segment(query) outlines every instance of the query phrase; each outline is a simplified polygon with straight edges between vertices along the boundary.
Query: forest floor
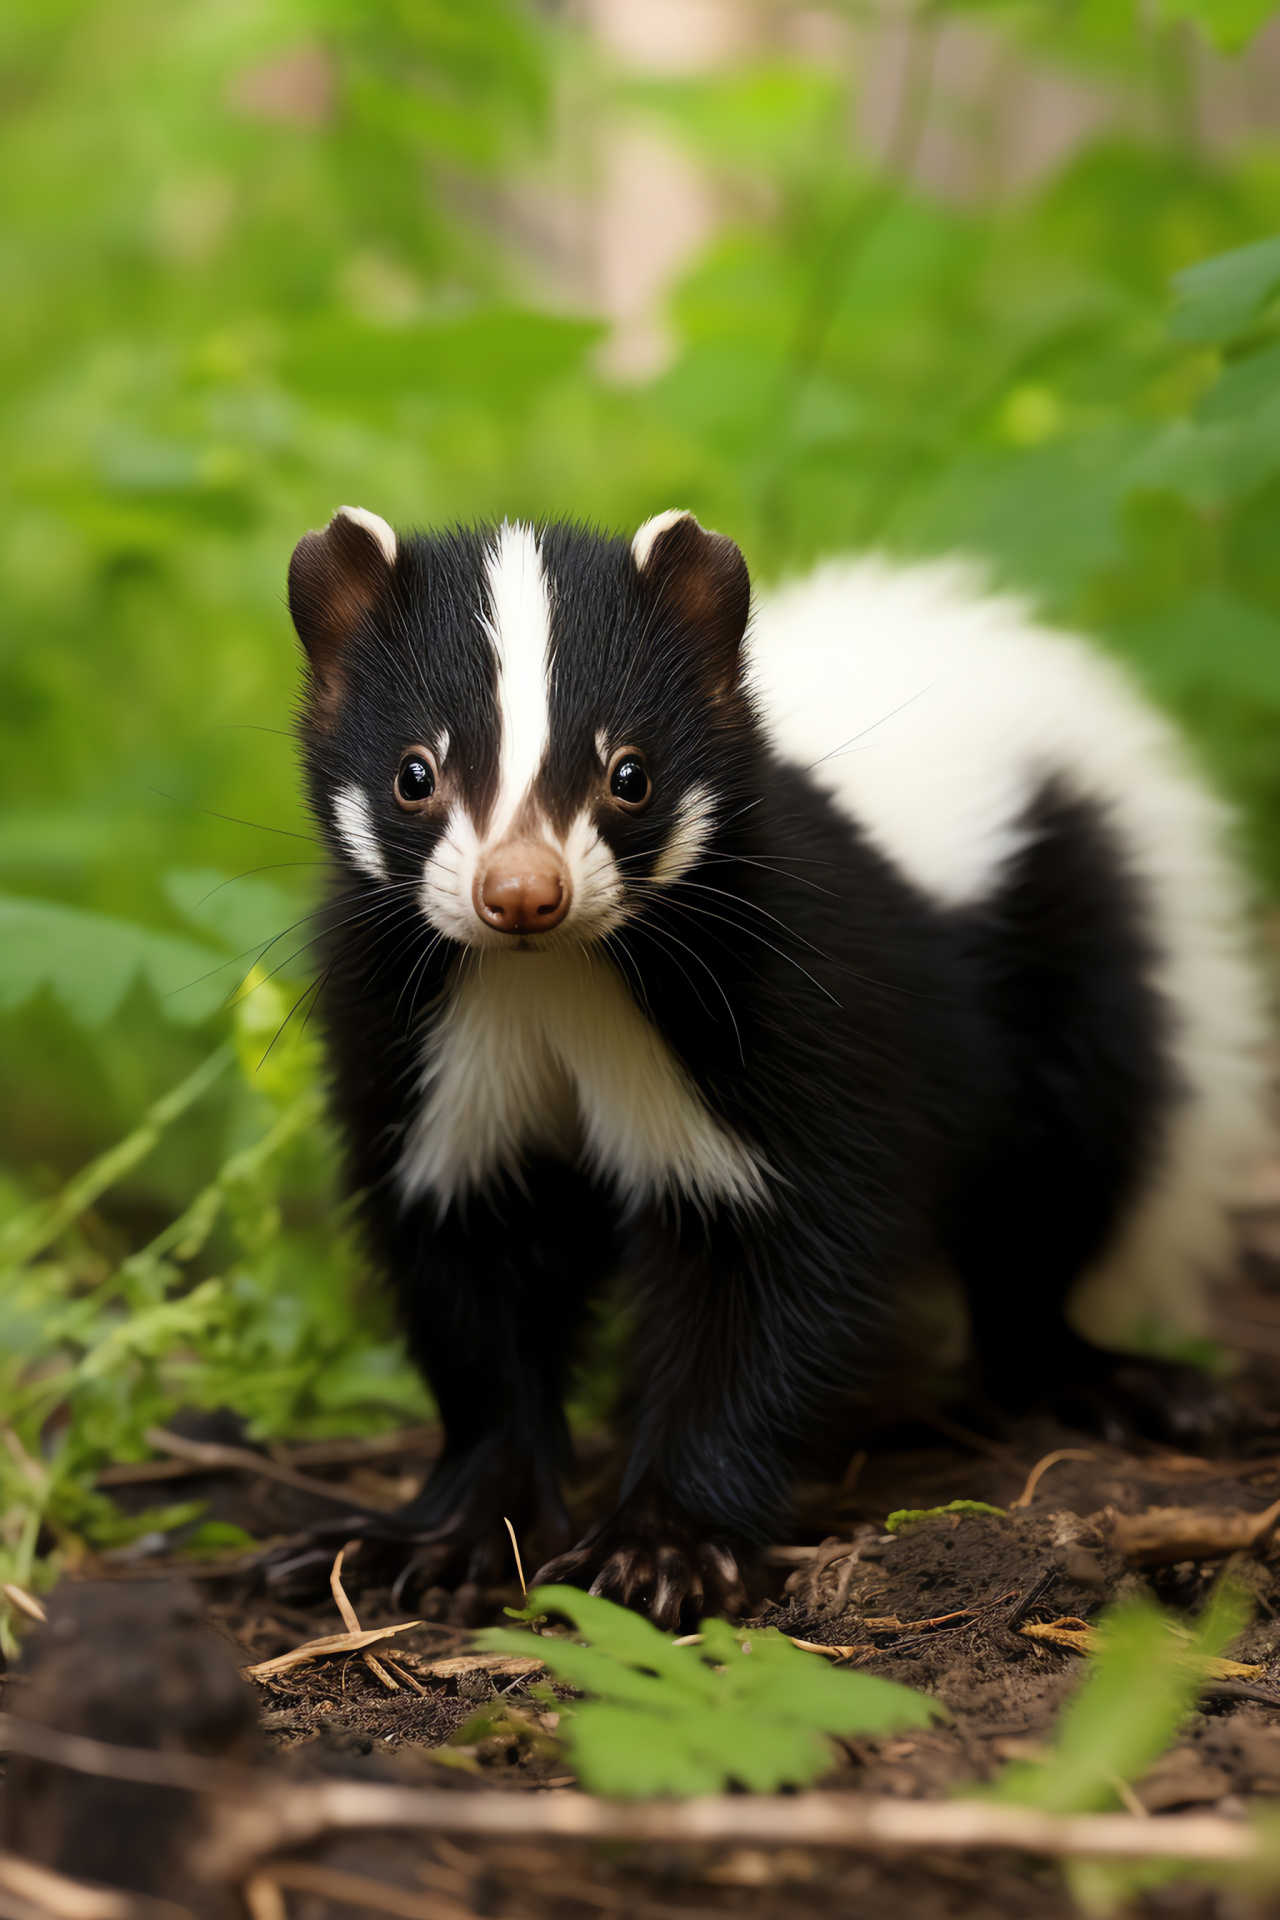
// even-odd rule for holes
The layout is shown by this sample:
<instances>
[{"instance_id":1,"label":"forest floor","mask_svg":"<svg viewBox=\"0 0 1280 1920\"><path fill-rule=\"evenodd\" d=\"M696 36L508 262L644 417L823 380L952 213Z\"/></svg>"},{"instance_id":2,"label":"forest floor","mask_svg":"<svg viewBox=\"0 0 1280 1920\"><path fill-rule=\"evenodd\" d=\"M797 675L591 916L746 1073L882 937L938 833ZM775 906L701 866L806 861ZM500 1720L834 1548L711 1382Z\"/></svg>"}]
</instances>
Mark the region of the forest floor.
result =
<instances>
[{"instance_id":1,"label":"forest floor","mask_svg":"<svg viewBox=\"0 0 1280 1920\"><path fill-rule=\"evenodd\" d=\"M1253 1275L1222 1308L1234 1326L1253 1328L1254 1370L1232 1389L1250 1414L1250 1437L1209 1458L1139 1441L1119 1445L1039 1419L1009 1425L995 1438L921 1408L868 1436L839 1484L803 1488L798 1521L763 1575L754 1618L809 1642L849 1647L848 1663L929 1692L951 1711L946 1726L838 1744L826 1788L928 1801L997 1778L1003 1766L1039 1752L1082 1671L1079 1653L1024 1631L1064 1619L1087 1620L1120 1596L1143 1589L1192 1615L1222 1567L1222 1557L1138 1568L1117 1549L1113 1519L1176 1506L1260 1514L1280 1496L1280 1383L1257 1347L1280 1343L1280 1295ZM422 1623L380 1645L382 1675L352 1652L277 1671L253 1683L257 1730L237 1707L223 1712L224 1732L193 1731L192 1675L213 1648L240 1699L249 1689L234 1673L348 1628L304 1530L327 1504L288 1476L319 1479L366 1505L393 1507L412 1493L429 1467L436 1436L426 1429L405 1436L278 1452L281 1478L178 1459L103 1476L120 1503L142 1509L163 1497L206 1500L206 1517L232 1522L275 1550L271 1567L245 1551L217 1565L157 1550L155 1541L82 1568L60 1593L92 1580L98 1599L69 1626L34 1632L4 1701L10 1711L102 1740L255 1759L295 1780L346 1778L486 1794L574 1793L576 1784L545 1699L529 1695L525 1678L468 1660L469 1627L521 1602L517 1585L464 1598L432 1590L408 1610L357 1550L343 1573L363 1630L418 1617ZM291 1881L256 1892L252 1920L335 1920L352 1912L401 1914L405 1920L523 1920L601 1915L661 1920L728 1912L772 1920L850 1914L862 1920L1065 1920L1074 1910L1056 1866L1007 1853L959 1857L924 1851L872 1859L832 1849L466 1840L400 1834L341 1837L309 1852ZM1254 1619L1232 1652L1263 1672L1203 1694L1177 1745L1130 1794L1131 1810L1243 1812L1255 1799L1280 1797L1280 1543L1235 1556L1237 1571L1257 1599ZM161 1894L213 1919L245 1910L211 1888L193 1890L155 1856L121 1879L119 1835L95 1841L93 1823L134 1817L75 1787L74 1777L15 1760L10 1767L9 1844L64 1871ZM1150 1892L1141 1910L1225 1920L1280 1910L1200 1885ZM588 1434L581 1441L575 1517L584 1519L605 1495L616 1460L608 1435ZM887 1535L883 1521L897 1508L934 1509L956 1499L988 1503L1004 1512L938 1515ZM93 1627L79 1664L51 1643L83 1633ZM456 1739L484 1708L485 1725Z\"/></svg>"}]
</instances>

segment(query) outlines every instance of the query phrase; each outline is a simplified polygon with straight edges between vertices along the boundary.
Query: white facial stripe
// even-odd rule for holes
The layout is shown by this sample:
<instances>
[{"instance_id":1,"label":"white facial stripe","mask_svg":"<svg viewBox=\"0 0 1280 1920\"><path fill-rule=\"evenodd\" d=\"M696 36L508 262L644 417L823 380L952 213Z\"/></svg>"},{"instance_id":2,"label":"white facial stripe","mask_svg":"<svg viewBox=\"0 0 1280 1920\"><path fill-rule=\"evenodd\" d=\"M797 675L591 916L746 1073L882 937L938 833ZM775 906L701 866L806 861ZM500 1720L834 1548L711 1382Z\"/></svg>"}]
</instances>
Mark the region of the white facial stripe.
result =
<instances>
[{"instance_id":1,"label":"white facial stripe","mask_svg":"<svg viewBox=\"0 0 1280 1920\"><path fill-rule=\"evenodd\" d=\"M515 819L542 760L548 737L547 659L550 635L550 610L547 584L533 529L504 522L488 560L487 577L492 617L484 619L498 658L501 723L500 778L498 798L488 829L489 842L497 842Z\"/></svg>"},{"instance_id":2,"label":"white facial stripe","mask_svg":"<svg viewBox=\"0 0 1280 1920\"><path fill-rule=\"evenodd\" d=\"M388 877L385 860L375 832L366 795L357 785L352 784L336 795L333 802L335 827L345 850L354 865L371 878L384 880Z\"/></svg>"},{"instance_id":3,"label":"white facial stripe","mask_svg":"<svg viewBox=\"0 0 1280 1920\"><path fill-rule=\"evenodd\" d=\"M654 866L650 878L653 885L672 885L689 872L703 852L714 826L715 814L713 797L707 789L698 786L682 797L673 829Z\"/></svg>"},{"instance_id":4,"label":"white facial stripe","mask_svg":"<svg viewBox=\"0 0 1280 1920\"><path fill-rule=\"evenodd\" d=\"M616 929L625 917L626 900L622 880L611 849L601 838L589 813L583 812L576 817L563 843L564 867L572 889L572 905L565 926L565 935L576 943L584 938L599 938Z\"/></svg>"},{"instance_id":5,"label":"white facial stripe","mask_svg":"<svg viewBox=\"0 0 1280 1920\"><path fill-rule=\"evenodd\" d=\"M644 571L653 545L658 536L681 521L693 517L687 509L665 511L652 517L641 526L634 537L632 544L632 553L638 570Z\"/></svg>"},{"instance_id":6,"label":"white facial stripe","mask_svg":"<svg viewBox=\"0 0 1280 1920\"><path fill-rule=\"evenodd\" d=\"M481 846L470 814L460 803L451 809L448 824L424 866L420 898L423 914L436 929L461 944L482 944L485 938L499 943L504 937L484 927L472 904L472 888Z\"/></svg>"},{"instance_id":7,"label":"white facial stripe","mask_svg":"<svg viewBox=\"0 0 1280 1920\"><path fill-rule=\"evenodd\" d=\"M338 510L341 515L360 525L374 537L382 551L388 565L394 566L398 551L396 535L387 522L367 509L342 505Z\"/></svg>"}]
</instances>

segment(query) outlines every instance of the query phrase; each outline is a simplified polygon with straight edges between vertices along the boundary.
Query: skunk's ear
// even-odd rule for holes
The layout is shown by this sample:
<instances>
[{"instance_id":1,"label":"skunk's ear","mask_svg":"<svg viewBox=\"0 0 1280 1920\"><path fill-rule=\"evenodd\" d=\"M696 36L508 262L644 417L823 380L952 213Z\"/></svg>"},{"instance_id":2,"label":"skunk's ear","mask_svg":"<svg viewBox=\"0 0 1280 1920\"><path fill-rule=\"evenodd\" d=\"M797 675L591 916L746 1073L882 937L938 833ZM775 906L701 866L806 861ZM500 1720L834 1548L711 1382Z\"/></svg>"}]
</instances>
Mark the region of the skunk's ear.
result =
<instances>
[{"instance_id":1,"label":"skunk's ear","mask_svg":"<svg viewBox=\"0 0 1280 1920\"><path fill-rule=\"evenodd\" d=\"M288 608L311 665L313 694L321 715L332 715L341 696L344 654L353 635L385 600L397 556L396 534L385 521L363 509L342 506L324 530L307 534L298 544L291 558L288 577Z\"/></svg>"},{"instance_id":2,"label":"skunk's ear","mask_svg":"<svg viewBox=\"0 0 1280 1920\"><path fill-rule=\"evenodd\" d=\"M741 647L750 609L750 582L745 560L736 545L726 536L704 530L690 512L673 509L649 519L635 535L631 549L644 588L677 618L681 626L703 652L707 689L720 698L729 694L737 683Z\"/></svg>"}]
</instances>

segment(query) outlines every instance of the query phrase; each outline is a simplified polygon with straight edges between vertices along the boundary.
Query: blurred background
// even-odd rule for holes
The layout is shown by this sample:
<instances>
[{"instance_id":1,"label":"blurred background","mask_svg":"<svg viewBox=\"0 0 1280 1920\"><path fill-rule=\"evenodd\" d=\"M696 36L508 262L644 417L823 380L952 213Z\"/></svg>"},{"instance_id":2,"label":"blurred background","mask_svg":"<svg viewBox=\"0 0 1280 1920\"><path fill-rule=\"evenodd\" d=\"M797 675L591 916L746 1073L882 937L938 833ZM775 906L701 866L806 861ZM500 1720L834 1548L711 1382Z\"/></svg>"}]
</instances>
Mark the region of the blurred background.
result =
<instances>
[{"instance_id":1,"label":"blurred background","mask_svg":"<svg viewBox=\"0 0 1280 1920\"><path fill-rule=\"evenodd\" d=\"M320 876L289 742L297 663L282 590L292 543L348 501L406 527L484 516L574 515L623 530L674 504L736 537L762 583L854 546L918 554L966 548L1052 618L1096 633L1185 724L1204 763L1234 802L1264 909L1280 884L1280 39L1266 0L560 0L9 0L0 17L0 741L0 1385L9 1577L28 1578L41 1522L66 1554L129 1528L91 1487L102 1460L145 1453L144 1428L181 1404L234 1407L257 1438L355 1432L429 1416L337 1208L308 1027L308 919Z\"/></svg>"}]
</instances>

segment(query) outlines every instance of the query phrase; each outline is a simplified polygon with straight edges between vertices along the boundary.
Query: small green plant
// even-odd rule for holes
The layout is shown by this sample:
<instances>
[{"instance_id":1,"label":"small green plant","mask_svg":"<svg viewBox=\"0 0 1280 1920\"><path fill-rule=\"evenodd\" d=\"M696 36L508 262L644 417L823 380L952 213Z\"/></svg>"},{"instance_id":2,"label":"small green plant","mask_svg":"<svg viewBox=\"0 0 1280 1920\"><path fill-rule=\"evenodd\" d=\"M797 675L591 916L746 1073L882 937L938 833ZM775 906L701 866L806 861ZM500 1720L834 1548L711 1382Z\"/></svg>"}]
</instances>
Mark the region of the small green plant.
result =
<instances>
[{"instance_id":1,"label":"small green plant","mask_svg":"<svg viewBox=\"0 0 1280 1920\"><path fill-rule=\"evenodd\" d=\"M1245 1627L1249 1612L1248 1598L1239 1587L1222 1582L1189 1635L1150 1601L1133 1602L1104 1613L1098 1624L1100 1644L1085 1681L1063 1711L1052 1747L1044 1759L1011 1766L1000 1781L996 1797L1059 1815L1114 1809L1126 1802L1129 1783L1139 1779L1169 1747L1205 1680L1207 1664ZM1140 1887L1169 1879L1186 1869L1163 1862L1118 1866L1079 1860L1066 1866L1071 1890L1086 1911L1109 1912Z\"/></svg>"},{"instance_id":2,"label":"small green plant","mask_svg":"<svg viewBox=\"0 0 1280 1920\"><path fill-rule=\"evenodd\" d=\"M148 1426L165 1425L179 1405L232 1409L243 1416L252 1439L424 1417L430 1406L396 1342L370 1340L341 1237L285 1223L280 1202L292 1155L314 1153L321 1111L315 1042L289 1014L287 995L254 968L232 1013L230 1038L143 1114L140 1124L61 1187L0 1222L0 1580L43 1592L87 1550L120 1548L147 1534L165 1535L192 1557L244 1549L249 1535L202 1518L203 1502L187 1502L126 1516L93 1482L108 1460L145 1457ZM221 1163L185 1207L145 1244L124 1256L109 1235L87 1236L85 1224L99 1200L129 1176L209 1094L228 1097L230 1137ZM0 1650L14 1651L13 1622L0 1611Z\"/></svg>"},{"instance_id":3,"label":"small green plant","mask_svg":"<svg viewBox=\"0 0 1280 1920\"><path fill-rule=\"evenodd\" d=\"M956 1499L946 1505L927 1509L902 1509L890 1513L885 1522L886 1531L893 1533L922 1521L942 1516L984 1515L1006 1517L1006 1510L980 1501Z\"/></svg>"},{"instance_id":4,"label":"small green plant","mask_svg":"<svg viewBox=\"0 0 1280 1920\"><path fill-rule=\"evenodd\" d=\"M759 1792L808 1783L832 1765L830 1735L879 1734L928 1723L945 1712L934 1699L870 1675L832 1670L820 1656L800 1651L775 1628L745 1631L720 1620L704 1620L697 1643L670 1640L635 1612L569 1587L537 1587L528 1596L530 1609L568 1618L578 1638L539 1637L537 1652L557 1678L590 1696L562 1722L566 1741L581 1783L593 1792L628 1799L663 1794L685 1797L737 1784ZM479 1635L477 1644L489 1651L524 1654L531 1649L527 1632L493 1628Z\"/></svg>"}]
</instances>

